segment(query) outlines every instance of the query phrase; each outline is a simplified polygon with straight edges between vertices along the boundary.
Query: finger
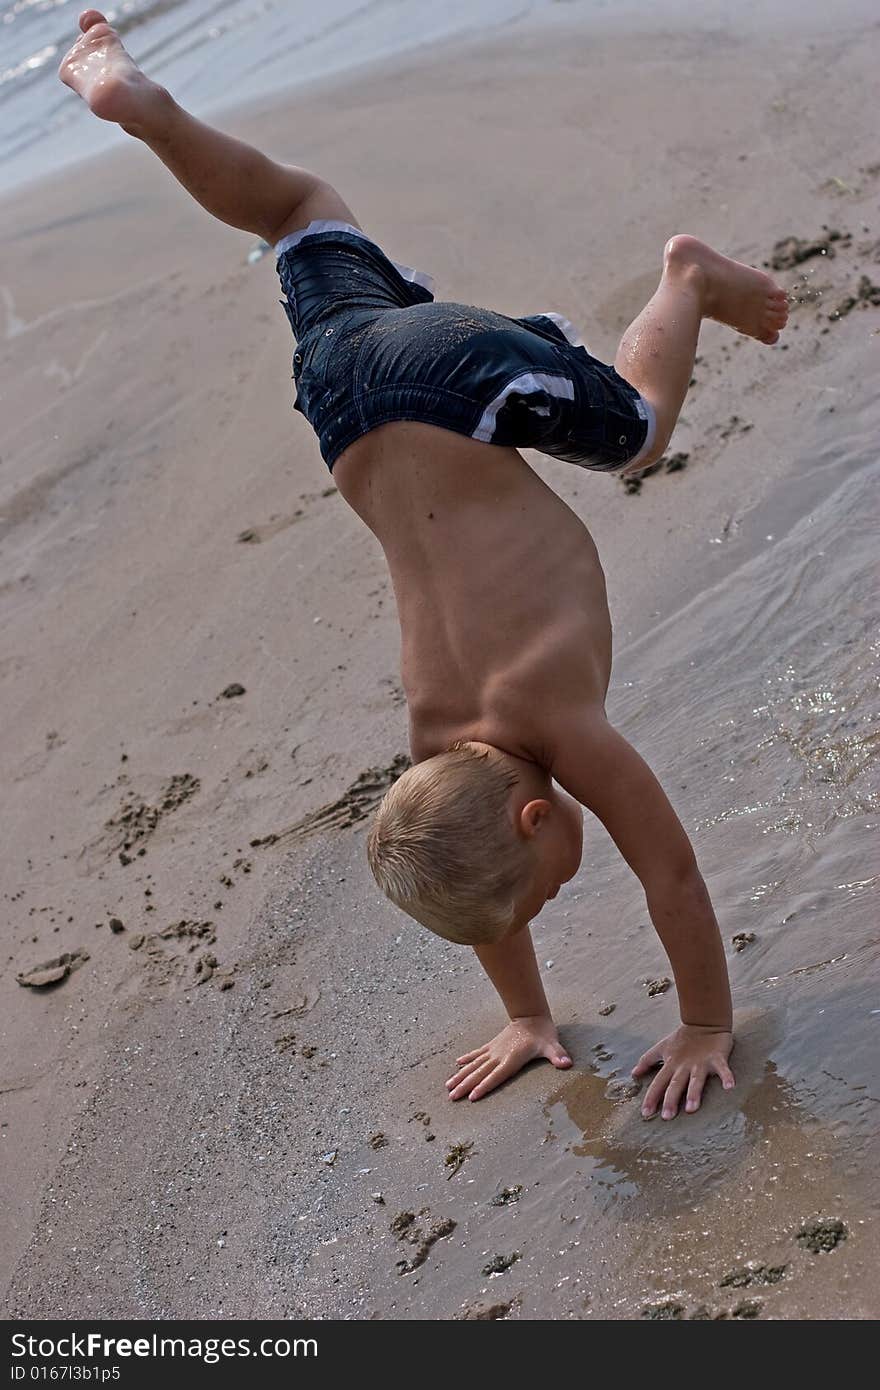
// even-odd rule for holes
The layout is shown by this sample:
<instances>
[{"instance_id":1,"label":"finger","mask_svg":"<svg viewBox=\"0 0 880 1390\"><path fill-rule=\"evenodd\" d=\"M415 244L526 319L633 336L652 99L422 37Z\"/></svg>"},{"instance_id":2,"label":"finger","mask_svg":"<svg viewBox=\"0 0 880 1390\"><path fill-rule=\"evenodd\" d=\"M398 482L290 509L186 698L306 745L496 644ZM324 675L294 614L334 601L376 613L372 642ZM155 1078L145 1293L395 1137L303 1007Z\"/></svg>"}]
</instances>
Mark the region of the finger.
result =
<instances>
[{"instance_id":1,"label":"finger","mask_svg":"<svg viewBox=\"0 0 880 1390\"><path fill-rule=\"evenodd\" d=\"M724 1089L727 1090L731 1089L736 1085L735 1078L725 1058L718 1058L713 1061L712 1065L713 1069L720 1078Z\"/></svg>"},{"instance_id":2,"label":"finger","mask_svg":"<svg viewBox=\"0 0 880 1390\"><path fill-rule=\"evenodd\" d=\"M634 1078L643 1075L658 1065L662 1062L662 1055L656 1046L642 1055L633 1068L631 1074Z\"/></svg>"},{"instance_id":3,"label":"finger","mask_svg":"<svg viewBox=\"0 0 880 1390\"><path fill-rule=\"evenodd\" d=\"M449 1094L451 1099L458 1100L469 1094L474 1088L496 1065L494 1061L489 1060L475 1066L469 1073Z\"/></svg>"},{"instance_id":4,"label":"finger","mask_svg":"<svg viewBox=\"0 0 880 1390\"><path fill-rule=\"evenodd\" d=\"M703 1067L693 1068L688 1086L685 1106L685 1110L691 1114L699 1108L703 1091L707 1077L707 1070Z\"/></svg>"},{"instance_id":5,"label":"finger","mask_svg":"<svg viewBox=\"0 0 880 1390\"><path fill-rule=\"evenodd\" d=\"M490 1071L470 1093L469 1100L473 1102L478 1100L490 1091L494 1089L510 1076L517 1068L516 1064L508 1061L499 1063Z\"/></svg>"},{"instance_id":6,"label":"finger","mask_svg":"<svg viewBox=\"0 0 880 1390\"><path fill-rule=\"evenodd\" d=\"M488 1053L488 1044L482 1047L474 1050L462 1056L456 1058L456 1064L460 1066Z\"/></svg>"},{"instance_id":7,"label":"finger","mask_svg":"<svg viewBox=\"0 0 880 1390\"><path fill-rule=\"evenodd\" d=\"M653 1080L645 1096L641 1113L646 1118L652 1117L657 1109L665 1089L672 1076L672 1069L666 1064Z\"/></svg>"},{"instance_id":8,"label":"finger","mask_svg":"<svg viewBox=\"0 0 880 1390\"><path fill-rule=\"evenodd\" d=\"M673 1074L665 1093L662 1110L662 1119L667 1120L673 1118L678 1112L681 1098L685 1091L689 1080L689 1070L681 1069Z\"/></svg>"},{"instance_id":9,"label":"finger","mask_svg":"<svg viewBox=\"0 0 880 1390\"><path fill-rule=\"evenodd\" d=\"M458 1070L450 1080L446 1082L448 1089L458 1085L470 1075L491 1060L488 1056L484 1056L473 1061Z\"/></svg>"},{"instance_id":10,"label":"finger","mask_svg":"<svg viewBox=\"0 0 880 1390\"><path fill-rule=\"evenodd\" d=\"M477 1070L487 1062L491 1060L488 1056L483 1056L469 1063L460 1069L446 1083L447 1087L452 1087L457 1085L475 1071Z\"/></svg>"},{"instance_id":11,"label":"finger","mask_svg":"<svg viewBox=\"0 0 880 1390\"><path fill-rule=\"evenodd\" d=\"M563 1047L558 1043L547 1044L543 1050L542 1055L558 1068L569 1068L572 1064L572 1059Z\"/></svg>"}]
</instances>

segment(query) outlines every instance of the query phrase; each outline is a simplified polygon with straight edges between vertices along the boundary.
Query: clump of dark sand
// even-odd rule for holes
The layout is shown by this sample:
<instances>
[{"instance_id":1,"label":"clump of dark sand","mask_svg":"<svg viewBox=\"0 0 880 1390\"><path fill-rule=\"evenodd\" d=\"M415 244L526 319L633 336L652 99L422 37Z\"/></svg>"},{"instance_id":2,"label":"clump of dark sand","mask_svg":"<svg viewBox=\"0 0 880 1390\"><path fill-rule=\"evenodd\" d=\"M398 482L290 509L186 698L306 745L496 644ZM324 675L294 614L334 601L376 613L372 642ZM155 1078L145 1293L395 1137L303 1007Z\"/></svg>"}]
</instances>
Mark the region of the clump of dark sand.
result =
<instances>
[{"instance_id":1,"label":"clump of dark sand","mask_svg":"<svg viewBox=\"0 0 880 1390\"><path fill-rule=\"evenodd\" d=\"M653 997L664 993L671 987L672 981L666 977L645 981L645 985L649 997Z\"/></svg>"},{"instance_id":2,"label":"clump of dark sand","mask_svg":"<svg viewBox=\"0 0 880 1390\"><path fill-rule=\"evenodd\" d=\"M182 919L169 925L153 935L165 941L174 940L187 943L187 949L191 952L197 949L200 944L210 945L216 943L216 934L213 924L210 920L194 920Z\"/></svg>"},{"instance_id":3,"label":"clump of dark sand","mask_svg":"<svg viewBox=\"0 0 880 1390\"><path fill-rule=\"evenodd\" d=\"M832 313L828 315L829 320L835 321L845 316L855 308L866 308L870 306L880 306L880 286L873 283L867 275L861 275L856 294L847 296Z\"/></svg>"},{"instance_id":4,"label":"clump of dark sand","mask_svg":"<svg viewBox=\"0 0 880 1390\"><path fill-rule=\"evenodd\" d=\"M468 1157L472 1154L474 1147L473 1142L461 1142L451 1145L444 1159L444 1165L448 1168L447 1178L451 1179L461 1168Z\"/></svg>"},{"instance_id":5,"label":"clump of dark sand","mask_svg":"<svg viewBox=\"0 0 880 1390\"><path fill-rule=\"evenodd\" d=\"M466 1307L463 1311L456 1315L457 1320L498 1320L507 1318L517 1304L517 1300L512 1300L508 1302L500 1302L487 1305L475 1305L471 1307Z\"/></svg>"},{"instance_id":6,"label":"clump of dark sand","mask_svg":"<svg viewBox=\"0 0 880 1390\"><path fill-rule=\"evenodd\" d=\"M720 428L720 438L725 441L734 433L744 433L750 431L753 427L750 423L742 421L740 417L734 414L729 419L728 423Z\"/></svg>"},{"instance_id":7,"label":"clump of dark sand","mask_svg":"<svg viewBox=\"0 0 880 1390\"><path fill-rule=\"evenodd\" d=\"M730 1316L734 1319L754 1319L759 1317L763 1307L761 1300L743 1300L732 1310Z\"/></svg>"},{"instance_id":8,"label":"clump of dark sand","mask_svg":"<svg viewBox=\"0 0 880 1390\"><path fill-rule=\"evenodd\" d=\"M847 1238L848 1230L842 1220L817 1218L802 1225L796 1237L798 1243L814 1254L831 1252L838 1244Z\"/></svg>"},{"instance_id":9,"label":"clump of dark sand","mask_svg":"<svg viewBox=\"0 0 880 1390\"><path fill-rule=\"evenodd\" d=\"M651 1320L664 1320L681 1319L684 1314L684 1305L674 1301L666 1301L655 1304L647 1305L642 1309L641 1318Z\"/></svg>"},{"instance_id":10,"label":"clump of dark sand","mask_svg":"<svg viewBox=\"0 0 880 1390\"><path fill-rule=\"evenodd\" d=\"M642 471L637 475L621 478L626 493L630 495L639 494L643 481L649 477L662 471L673 473L683 470L687 465L690 455L685 452L678 452L667 457L662 458Z\"/></svg>"},{"instance_id":11,"label":"clump of dark sand","mask_svg":"<svg viewBox=\"0 0 880 1390\"><path fill-rule=\"evenodd\" d=\"M164 816L175 811L194 795L201 788L199 779L187 773L173 775L156 803L152 805L135 797L130 796L124 801L120 812L105 823L111 850L118 850L120 862L125 865L131 862L131 850L143 855L146 851L146 843L158 827Z\"/></svg>"},{"instance_id":12,"label":"clump of dark sand","mask_svg":"<svg viewBox=\"0 0 880 1390\"><path fill-rule=\"evenodd\" d=\"M793 268L807 260L817 256L835 257L837 244L848 246L852 239L851 235L832 228L824 236L810 240L789 236L776 242L770 256L769 267L778 270Z\"/></svg>"},{"instance_id":13,"label":"clump of dark sand","mask_svg":"<svg viewBox=\"0 0 880 1390\"><path fill-rule=\"evenodd\" d=\"M397 1273L401 1275L409 1273L424 1264L433 1246L438 1240L448 1237L456 1229L456 1222L450 1218L442 1218L428 1224L424 1230L416 1224L417 1218L414 1212L404 1211L395 1216L390 1224L390 1230L398 1239L414 1246L414 1254L408 1259L404 1258L396 1262ZM430 1213L426 1209L419 1215L426 1216Z\"/></svg>"},{"instance_id":14,"label":"clump of dark sand","mask_svg":"<svg viewBox=\"0 0 880 1390\"><path fill-rule=\"evenodd\" d=\"M497 1254L482 1268L483 1277L489 1277L499 1275L510 1269L522 1256L521 1252L515 1250L508 1255Z\"/></svg>"},{"instance_id":15,"label":"clump of dark sand","mask_svg":"<svg viewBox=\"0 0 880 1390\"><path fill-rule=\"evenodd\" d=\"M719 1287L723 1288L727 1287L742 1288L758 1285L772 1285L777 1283L783 1278L788 1267L787 1265L769 1267L764 1265L755 1265L742 1267L727 1274L720 1282Z\"/></svg>"},{"instance_id":16,"label":"clump of dark sand","mask_svg":"<svg viewBox=\"0 0 880 1390\"><path fill-rule=\"evenodd\" d=\"M501 1207L514 1204L518 1202L523 1190L522 1185L517 1185L512 1187L506 1187L494 1195L490 1200L490 1205L497 1207Z\"/></svg>"},{"instance_id":17,"label":"clump of dark sand","mask_svg":"<svg viewBox=\"0 0 880 1390\"><path fill-rule=\"evenodd\" d=\"M756 940L756 934L753 932L743 932L735 934L731 939L731 943L737 953L741 952Z\"/></svg>"}]
</instances>

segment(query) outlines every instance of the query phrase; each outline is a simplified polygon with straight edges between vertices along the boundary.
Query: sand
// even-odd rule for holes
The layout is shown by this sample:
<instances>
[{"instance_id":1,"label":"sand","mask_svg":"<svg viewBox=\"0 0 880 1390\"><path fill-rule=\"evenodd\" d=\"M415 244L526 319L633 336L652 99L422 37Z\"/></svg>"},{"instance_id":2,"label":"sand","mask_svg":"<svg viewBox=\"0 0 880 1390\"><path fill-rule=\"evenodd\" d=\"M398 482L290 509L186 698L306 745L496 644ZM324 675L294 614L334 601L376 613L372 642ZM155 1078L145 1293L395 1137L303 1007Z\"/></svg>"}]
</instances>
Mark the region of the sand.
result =
<instances>
[{"instance_id":1,"label":"sand","mask_svg":"<svg viewBox=\"0 0 880 1390\"><path fill-rule=\"evenodd\" d=\"M573 15L537 29L439 49L228 117L226 128L329 176L391 256L433 273L441 296L520 314L554 307L580 325L601 357L655 286L664 239L687 230L758 266L789 236L825 246L776 273L797 295L785 349L765 350L710 324L672 449L686 465L649 476L639 490L530 454L527 459L589 523L607 570L617 648L611 714L658 770L691 832L723 925L740 1022L735 1091L670 1124L642 1122L626 1081L631 1064L675 1019L674 992L649 994L646 983L669 972L636 883L593 824L581 872L544 911L534 930L573 1071L538 1066L478 1105L449 1103L443 1085L457 1055L496 1032L502 1014L468 952L435 940L386 904L370 878L363 849L370 811L408 756L393 597L378 544L342 502L292 401L289 337L270 256L249 264L250 239L210 221L135 144L5 198L2 222L4 334L0 493L4 822L0 1266L6 1316L414 1318L877 1317L877 935L871 917L875 689L870 683L870 500L880 416L874 387L880 314L871 289L880 279L880 156L868 115L879 55L876 25L700 33L591 30ZM49 962L57 980L34 987L16 978Z\"/></svg>"}]
</instances>

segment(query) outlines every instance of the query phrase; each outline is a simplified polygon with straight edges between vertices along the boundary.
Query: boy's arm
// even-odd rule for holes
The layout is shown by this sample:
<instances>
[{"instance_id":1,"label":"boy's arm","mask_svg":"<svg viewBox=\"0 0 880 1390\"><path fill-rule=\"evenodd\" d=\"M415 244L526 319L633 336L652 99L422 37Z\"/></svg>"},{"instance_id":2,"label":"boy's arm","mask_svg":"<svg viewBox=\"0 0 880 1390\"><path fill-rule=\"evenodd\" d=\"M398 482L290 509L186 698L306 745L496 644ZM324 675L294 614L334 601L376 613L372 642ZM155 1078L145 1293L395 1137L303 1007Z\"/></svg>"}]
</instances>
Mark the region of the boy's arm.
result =
<instances>
[{"instance_id":1,"label":"boy's arm","mask_svg":"<svg viewBox=\"0 0 880 1390\"><path fill-rule=\"evenodd\" d=\"M728 1088L734 1081L726 1060L731 1049L732 1008L725 955L712 905L689 840L663 790L648 766L598 709L587 709L566 720L553 720L561 735L552 753L550 771L557 782L601 820L644 887L651 919L671 961L679 996L682 1027L643 1056L634 1072L639 1075L662 1062L663 1067L647 1093L642 1111L653 1114L664 1091L663 1117L673 1115L686 1088L688 1110L696 1109L708 1075L715 1070Z\"/></svg>"},{"instance_id":2,"label":"boy's arm","mask_svg":"<svg viewBox=\"0 0 880 1390\"><path fill-rule=\"evenodd\" d=\"M499 942L474 946L475 953L504 1005L510 1019L537 1017L551 1018L550 1011L540 974L530 930L528 926Z\"/></svg>"},{"instance_id":3,"label":"boy's arm","mask_svg":"<svg viewBox=\"0 0 880 1390\"><path fill-rule=\"evenodd\" d=\"M451 1098L477 1100L519 1071L534 1058L545 1057L559 1068L571 1066L571 1060L559 1041L542 984L529 928L526 926L497 944L474 946L476 954L506 1008L510 1022L490 1043L457 1059L458 1070L446 1083Z\"/></svg>"}]
</instances>

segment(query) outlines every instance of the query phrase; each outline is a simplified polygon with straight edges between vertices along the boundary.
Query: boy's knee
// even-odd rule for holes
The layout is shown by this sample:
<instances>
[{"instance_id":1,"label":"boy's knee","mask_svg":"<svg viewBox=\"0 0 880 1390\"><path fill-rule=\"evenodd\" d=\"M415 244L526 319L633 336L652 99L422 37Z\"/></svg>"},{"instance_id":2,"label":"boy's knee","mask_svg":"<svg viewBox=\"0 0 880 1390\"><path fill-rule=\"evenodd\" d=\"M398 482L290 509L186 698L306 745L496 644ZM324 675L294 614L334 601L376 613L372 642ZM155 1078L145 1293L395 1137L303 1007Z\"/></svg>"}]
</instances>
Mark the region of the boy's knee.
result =
<instances>
[{"instance_id":1,"label":"boy's knee","mask_svg":"<svg viewBox=\"0 0 880 1390\"><path fill-rule=\"evenodd\" d=\"M660 460L666 452L671 436L671 431L666 430L658 421L654 438L649 449L639 458L637 463L632 462L621 469L620 476L625 477L633 476L638 477L642 471L652 466Z\"/></svg>"},{"instance_id":2,"label":"boy's knee","mask_svg":"<svg viewBox=\"0 0 880 1390\"><path fill-rule=\"evenodd\" d=\"M639 468L649 467L657 462L663 457L667 450L669 442L669 436L665 435L658 435L644 459L640 463Z\"/></svg>"},{"instance_id":3,"label":"boy's knee","mask_svg":"<svg viewBox=\"0 0 880 1390\"><path fill-rule=\"evenodd\" d=\"M663 410L659 410L650 399L648 403L653 412L653 436L651 444L639 458L637 463L629 463L620 471L623 477L637 477L643 468L650 468L666 453L674 426L670 428L669 422L663 418Z\"/></svg>"}]
</instances>

